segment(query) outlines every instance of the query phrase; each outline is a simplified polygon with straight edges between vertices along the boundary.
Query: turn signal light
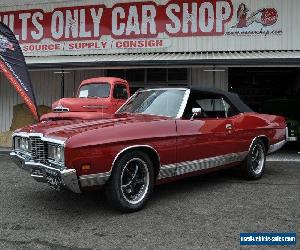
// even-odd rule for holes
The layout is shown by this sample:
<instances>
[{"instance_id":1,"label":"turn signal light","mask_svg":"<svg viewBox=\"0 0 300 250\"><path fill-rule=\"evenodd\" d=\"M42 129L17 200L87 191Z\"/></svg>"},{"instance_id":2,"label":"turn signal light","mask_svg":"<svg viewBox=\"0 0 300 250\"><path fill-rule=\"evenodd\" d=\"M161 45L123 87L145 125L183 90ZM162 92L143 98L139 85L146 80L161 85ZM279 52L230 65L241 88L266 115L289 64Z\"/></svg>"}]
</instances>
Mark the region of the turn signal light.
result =
<instances>
[{"instance_id":1,"label":"turn signal light","mask_svg":"<svg viewBox=\"0 0 300 250\"><path fill-rule=\"evenodd\" d=\"M87 164L83 165L82 164L82 168L81 166L82 171L86 171L91 170L91 165Z\"/></svg>"}]
</instances>

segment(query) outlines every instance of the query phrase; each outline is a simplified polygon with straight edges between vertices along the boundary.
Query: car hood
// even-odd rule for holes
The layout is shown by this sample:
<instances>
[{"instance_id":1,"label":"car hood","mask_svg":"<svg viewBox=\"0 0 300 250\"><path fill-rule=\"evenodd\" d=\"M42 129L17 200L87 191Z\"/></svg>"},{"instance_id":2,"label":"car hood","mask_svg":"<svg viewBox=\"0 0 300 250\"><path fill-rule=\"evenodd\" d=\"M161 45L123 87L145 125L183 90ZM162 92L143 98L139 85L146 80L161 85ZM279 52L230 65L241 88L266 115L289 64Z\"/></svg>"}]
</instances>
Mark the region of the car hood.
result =
<instances>
[{"instance_id":1,"label":"car hood","mask_svg":"<svg viewBox=\"0 0 300 250\"><path fill-rule=\"evenodd\" d=\"M129 124L134 123L136 124L141 123L162 120L166 120L171 118L157 116L147 115L113 115L111 119L87 120L68 120L48 121L44 121L37 124L25 127L21 129L15 131L15 133L25 132L26 133L34 133L41 134L45 137L65 141L71 137L88 131L95 130L100 130L99 132L101 133L101 129L108 128L113 128L117 126L124 127Z\"/></svg>"},{"instance_id":2,"label":"car hood","mask_svg":"<svg viewBox=\"0 0 300 250\"><path fill-rule=\"evenodd\" d=\"M63 98L53 103L52 108L53 111L58 110L60 110L72 112L93 112L100 111L104 113L109 108L110 102L109 98Z\"/></svg>"}]
</instances>

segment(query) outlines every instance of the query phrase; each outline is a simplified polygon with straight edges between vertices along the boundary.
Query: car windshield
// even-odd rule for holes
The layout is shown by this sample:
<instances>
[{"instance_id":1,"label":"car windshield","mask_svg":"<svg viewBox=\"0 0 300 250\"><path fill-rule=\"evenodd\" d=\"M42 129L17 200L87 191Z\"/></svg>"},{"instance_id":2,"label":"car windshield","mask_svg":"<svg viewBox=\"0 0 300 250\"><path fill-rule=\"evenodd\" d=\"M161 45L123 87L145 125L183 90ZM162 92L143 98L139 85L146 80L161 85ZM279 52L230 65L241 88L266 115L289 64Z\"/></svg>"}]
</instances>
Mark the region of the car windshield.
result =
<instances>
[{"instance_id":1,"label":"car windshield","mask_svg":"<svg viewBox=\"0 0 300 250\"><path fill-rule=\"evenodd\" d=\"M84 85L80 88L79 93L79 98L105 98L109 97L110 93L110 84L108 83L89 83L91 84Z\"/></svg>"},{"instance_id":2,"label":"car windshield","mask_svg":"<svg viewBox=\"0 0 300 250\"><path fill-rule=\"evenodd\" d=\"M176 117L179 112L180 108L182 104L185 93L184 89L159 89L153 90L142 91L135 94L117 113L133 113L154 115L170 117Z\"/></svg>"}]
</instances>

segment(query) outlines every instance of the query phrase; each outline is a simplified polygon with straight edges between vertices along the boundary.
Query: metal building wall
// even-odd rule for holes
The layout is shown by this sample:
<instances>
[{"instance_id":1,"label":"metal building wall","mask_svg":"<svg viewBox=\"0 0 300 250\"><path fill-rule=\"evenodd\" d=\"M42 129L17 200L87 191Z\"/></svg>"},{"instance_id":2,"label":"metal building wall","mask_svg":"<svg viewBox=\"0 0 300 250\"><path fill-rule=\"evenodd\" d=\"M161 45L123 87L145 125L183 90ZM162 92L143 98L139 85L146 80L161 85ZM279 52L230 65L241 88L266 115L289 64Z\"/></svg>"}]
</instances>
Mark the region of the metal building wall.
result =
<instances>
[{"instance_id":1,"label":"metal building wall","mask_svg":"<svg viewBox=\"0 0 300 250\"><path fill-rule=\"evenodd\" d=\"M90 49L85 53L90 54L112 54L119 53L170 52L229 51L236 51L291 50L300 50L300 40L299 29L300 17L299 13L300 5L300 0L242 0L231 0L233 7L231 20L225 24L225 34L211 34L203 36L192 35L185 37L170 37L165 32L158 34L158 38L170 40L170 46L156 49L152 48L126 49L112 49L100 50ZM237 23L237 11L241 3L246 4L250 14L262 9L267 8L276 10L278 14L278 19L275 24L264 27L264 30L273 31L282 31L282 34L278 35L271 34L265 35L264 34L242 35L226 34L227 31L232 31L232 29ZM19 10L40 9L46 12L51 12L55 8L72 6L93 5L97 5L104 4L107 8L111 8L117 3L135 3L129 0L124 1L116 0L111 1L105 0L92 0L84 1L84 5L81 1L68 1L58 2L54 0L44 1L39 1L33 4L32 1L20 1L14 0L0 3L1 12L6 12ZM51 55L81 55L83 51L74 51L69 52L67 51L61 51L47 52ZM44 52L35 51L27 55L30 56L44 56ZM164 5L168 4L169 0L161 0L157 1L151 1L159 5ZM182 12L182 1L178 1L177 4ZM111 39L111 37L104 36L99 39ZM260 31L260 25L253 30ZM194 1L199 4L202 1ZM145 0L140 2L147 2ZM197 22L199 18L197 15ZM180 12L180 16L183 14Z\"/></svg>"},{"instance_id":2,"label":"metal building wall","mask_svg":"<svg viewBox=\"0 0 300 250\"><path fill-rule=\"evenodd\" d=\"M228 91L228 69L226 69L218 71L209 71L208 69L202 68L194 68L192 69L191 80L191 86L201 87L216 88Z\"/></svg>"},{"instance_id":3,"label":"metal building wall","mask_svg":"<svg viewBox=\"0 0 300 250\"><path fill-rule=\"evenodd\" d=\"M33 71L35 72L30 72L32 81L35 91L38 105L45 105L50 107L53 102L61 98L61 90L62 74L55 74L54 71ZM0 132L4 132L9 130L13 116L13 109L14 105L19 104L23 102L16 92L2 75L0 73ZM192 86L213 87L227 90L228 86L228 72L227 70L220 72L208 72L201 68L190 68L191 75L188 84ZM97 69L92 70L65 70L65 97L72 97L78 86L82 80L89 78L103 76L105 70ZM215 74L215 82L213 82L214 79L213 74Z\"/></svg>"},{"instance_id":4,"label":"metal building wall","mask_svg":"<svg viewBox=\"0 0 300 250\"><path fill-rule=\"evenodd\" d=\"M34 89L36 94L37 104L40 105L45 105L50 107L53 102L61 98L61 90L62 74L55 74L54 71L34 71L30 73ZM11 85L7 81L1 73L0 75L0 132L4 132L9 130L13 116L13 106L19 104L23 102ZM72 97L75 91L82 80L85 79L98 76L103 76L104 70L81 70L79 71L66 71L71 73L65 74L65 97Z\"/></svg>"}]
</instances>

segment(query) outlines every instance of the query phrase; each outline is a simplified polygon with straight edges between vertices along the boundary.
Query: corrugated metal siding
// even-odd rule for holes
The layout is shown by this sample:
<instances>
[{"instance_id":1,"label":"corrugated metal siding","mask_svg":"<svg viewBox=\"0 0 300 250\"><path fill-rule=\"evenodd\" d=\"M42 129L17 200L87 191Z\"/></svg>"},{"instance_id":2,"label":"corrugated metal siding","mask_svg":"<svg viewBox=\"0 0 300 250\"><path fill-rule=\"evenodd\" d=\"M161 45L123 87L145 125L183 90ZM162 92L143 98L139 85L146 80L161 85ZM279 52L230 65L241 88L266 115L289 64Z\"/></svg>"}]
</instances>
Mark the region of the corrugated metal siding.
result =
<instances>
[{"instance_id":1,"label":"corrugated metal siding","mask_svg":"<svg viewBox=\"0 0 300 250\"><path fill-rule=\"evenodd\" d=\"M183 66L196 65L201 65L209 63L210 64L215 64L221 62L227 65L233 63L237 60L242 60L246 62L239 61L239 65L247 65L247 59L258 63L262 60L266 60L262 63L265 65L267 59L271 64L275 62L282 64L282 60L293 61L297 60L299 63L300 55L300 50L295 51L256 51L234 52L200 52L178 53L154 53L132 54L124 54L102 55L99 61L99 56L93 55L88 56L84 55L76 56L60 56L38 57L27 57L26 60L27 64L33 66L41 64L44 64L48 67L53 67L56 65L80 65L87 66L90 64L105 67L110 67L118 63L122 63L122 67L127 67L134 63L138 66L155 66L155 62L158 64L162 62L166 62L166 65L177 64L184 61Z\"/></svg>"},{"instance_id":2,"label":"corrugated metal siding","mask_svg":"<svg viewBox=\"0 0 300 250\"><path fill-rule=\"evenodd\" d=\"M11 85L7 83L7 82L2 74L0 74L0 132L8 131L11 124L13 111L13 107L16 103L20 103L21 99L17 94Z\"/></svg>"},{"instance_id":3,"label":"corrugated metal siding","mask_svg":"<svg viewBox=\"0 0 300 250\"><path fill-rule=\"evenodd\" d=\"M60 90L60 86L61 82L60 75L54 74L50 71L42 71L40 72L31 72L31 77L35 93L36 93L36 100L38 105L43 105L50 106L53 101L59 98L60 98L61 91Z\"/></svg>"},{"instance_id":4,"label":"corrugated metal siding","mask_svg":"<svg viewBox=\"0 0 300 250\"><path fill-rule=\"evenodd\" d=\"M207 72L204 68L193 68L192 71L191 86L198 87L203 87L216 88L224 90L228 90L228 70L224 68L224 71L214 71L216 72L211 71ZM214 76L215 73L215 78Z\"/></svg>"},{"instance_id":5,"label":"corrugated metal siding","mask_svg":"<svg viewBox=\"0 0 300 250\"><path fill-rule=\"evenodd\" d=\"M51 106L52 103L61 97L61 90L62 74L56 74L52 71L36 71L34 72L30 72L37 99L38 105L42 105ZM23 102L19 96L7 81L1 73L0 76L0 133L9 130L13 116L13 106ZM228 71L220 72L215 72L215 83L213 83L213 72L206 72L201 68L190 68L191 76L187 85L207 87L214 87L227 90ZM72 97L75 91L78 87L81 81L88 78L104 76L104 70L100 69L91 70L65 71L70 73L65 74L65 97ZM167 86L168 82L163 84ZM135 87L135 84L131 85Z\"/></svg>"},{"instance_id":6,"label":"corrugated metal siding","mask_svg":"<svg viewBox=\"0 0 300 250\"><path fill-rule=\"evenodd\" d=\"M36 71L30 73L38 105L45 105L50 107L53 102L61 98L61 90L62 74L56 74L52 71ZM13 109L14 105L19 104L23 102L12 86L9 84L2 74L0 74L0 132L8 131L10 127L13 116ZM65 97L72 97L75 91L82 80L85 79L98 76L103 76L103 70L88 70L84 71L71 71L70 74L65 74Z\"/></svg>"}]
</instances>

